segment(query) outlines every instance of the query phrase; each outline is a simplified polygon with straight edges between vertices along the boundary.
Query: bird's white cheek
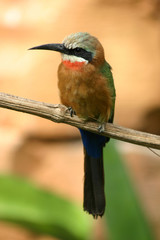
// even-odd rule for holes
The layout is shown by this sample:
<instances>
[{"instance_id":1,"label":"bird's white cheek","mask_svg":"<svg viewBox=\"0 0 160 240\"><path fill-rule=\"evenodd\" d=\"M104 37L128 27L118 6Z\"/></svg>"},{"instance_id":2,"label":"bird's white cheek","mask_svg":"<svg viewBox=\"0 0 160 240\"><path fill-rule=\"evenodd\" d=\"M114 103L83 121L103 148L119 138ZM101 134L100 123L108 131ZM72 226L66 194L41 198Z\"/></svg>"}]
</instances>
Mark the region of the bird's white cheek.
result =
<instances>
[{"instance_id":1,"label":"bird's white cheek","mask_svg":"<svg viewBox=\"0 0 160 240\"><path fill-rule=\"evenodd\" d=\"M86 59L72 55L62 54L62 57L63 61L69 61L73 63L76 62L84 62L86 65L88 62Z\"/></svg>"}]
</instances>

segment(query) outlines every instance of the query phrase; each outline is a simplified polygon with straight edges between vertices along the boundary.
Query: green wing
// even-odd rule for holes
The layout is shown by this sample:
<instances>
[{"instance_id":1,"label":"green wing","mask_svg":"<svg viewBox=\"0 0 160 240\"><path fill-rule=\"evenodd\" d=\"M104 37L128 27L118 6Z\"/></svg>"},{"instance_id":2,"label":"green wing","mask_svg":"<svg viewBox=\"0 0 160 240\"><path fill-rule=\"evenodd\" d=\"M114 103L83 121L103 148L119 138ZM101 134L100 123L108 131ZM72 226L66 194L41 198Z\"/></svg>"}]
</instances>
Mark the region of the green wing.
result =
<instances>
[{"instance_id":1,"label":"green wing","mask_svg":"<svg viewBox=\"0 0 160 240\"><path fill-rule=\"evenodd\" d=\"M110 88L112 100L112 107L110 116L109 121L110 122L112 123L114 118L114 114L115 104L116 93L114 83L112 72L111 69L112 71L112 69L108 62L105 61L105 62L100 70L100 71L102 74L102 75L106 77L107 85Z\"/></svg>"}]
</instances>

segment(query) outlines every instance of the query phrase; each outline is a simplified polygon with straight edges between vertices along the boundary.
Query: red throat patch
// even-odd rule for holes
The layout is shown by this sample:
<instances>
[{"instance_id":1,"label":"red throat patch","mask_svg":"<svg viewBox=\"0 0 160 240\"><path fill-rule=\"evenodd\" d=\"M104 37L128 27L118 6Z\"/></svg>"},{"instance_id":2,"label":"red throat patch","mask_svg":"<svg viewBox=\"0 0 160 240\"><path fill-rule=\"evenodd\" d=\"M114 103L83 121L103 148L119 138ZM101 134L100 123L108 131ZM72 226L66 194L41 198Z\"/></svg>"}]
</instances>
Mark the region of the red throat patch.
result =
<instances>
[{"instance_id":1,"label":"red throat patch","mask_svg":"<svg viewBox=\"0 0 160 240\"><path fill-rule=\"evenodd\" d=\"M85 63L86 62L79 62L77 61L73 62L68 61L70 60L65 60L63 61L62 61L64 65L68 68L72 69L73 70L80 70L81 68Z\"/></svg>"}]
</instances>

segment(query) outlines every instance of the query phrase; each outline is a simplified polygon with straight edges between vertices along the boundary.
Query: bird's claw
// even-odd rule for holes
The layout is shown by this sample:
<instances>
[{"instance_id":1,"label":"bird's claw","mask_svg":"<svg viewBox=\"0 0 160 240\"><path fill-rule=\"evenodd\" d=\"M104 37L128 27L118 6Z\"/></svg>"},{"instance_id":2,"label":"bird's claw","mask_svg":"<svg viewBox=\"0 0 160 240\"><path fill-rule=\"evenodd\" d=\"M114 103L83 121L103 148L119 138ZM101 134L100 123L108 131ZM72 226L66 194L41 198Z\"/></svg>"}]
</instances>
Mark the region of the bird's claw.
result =
<instances>
[{"instance_id":1,"label":"bird's claw","mask_svg":"<svg viewBox=\"0 0 160 240\"><path fill-rule=\"evenodd\" d=\"M72 116L77 114L76 113L72 108L73 107L69 107L68 106L67 111L69 111L71 117L74 117Z\"/></svg>"},{"instance_id":2,"label":"bird's claw","mask_svg":"<svg viewBox=\"0 0 160 240\"><path fill-rule=\"evenodd\" d=\"M105 129L105 123L101 123L99 127L98 128L99 133L102 133Z\"/></svg>"}]
</instances>

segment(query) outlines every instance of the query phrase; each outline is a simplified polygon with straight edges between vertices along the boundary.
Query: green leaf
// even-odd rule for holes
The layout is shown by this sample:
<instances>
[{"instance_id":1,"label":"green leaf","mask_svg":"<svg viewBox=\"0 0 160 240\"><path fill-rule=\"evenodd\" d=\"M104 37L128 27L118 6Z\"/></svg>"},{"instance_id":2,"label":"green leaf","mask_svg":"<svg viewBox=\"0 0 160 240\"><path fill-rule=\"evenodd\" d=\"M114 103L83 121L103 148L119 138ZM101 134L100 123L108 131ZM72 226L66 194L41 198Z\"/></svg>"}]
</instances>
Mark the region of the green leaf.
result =
<instances>
[{"instance_id":1,"label":"green leaf","mask_svg":"<svg viewBox=\"0 0 160 240\"><path fill-rule=\"evenodd\" d=\"M88 215L84 214L81 207L67 200L47 191L41 189L21 178L16 177L12 176L0 176L0 219L12 222L17 223L31 230L42 234L46 234L66 240L82 240L87 239L90 233L90 219Z\"/></svg>"},{"instance_id":2,"label":"green leaf","mask_svg":"<svg viewBox=\"0 0 160 240\"><path fill-rule=\"evenodd\" d=\"M110 240L152 240L154 239L149 225L147 221L144 213L141 207L126 168L120 156L120 155L116 149L113 140L104 148L104 156L105 178L106 202L106 207L105 216L107 220L108 225L108 229Z\"/></svg>"}]
</instances>

